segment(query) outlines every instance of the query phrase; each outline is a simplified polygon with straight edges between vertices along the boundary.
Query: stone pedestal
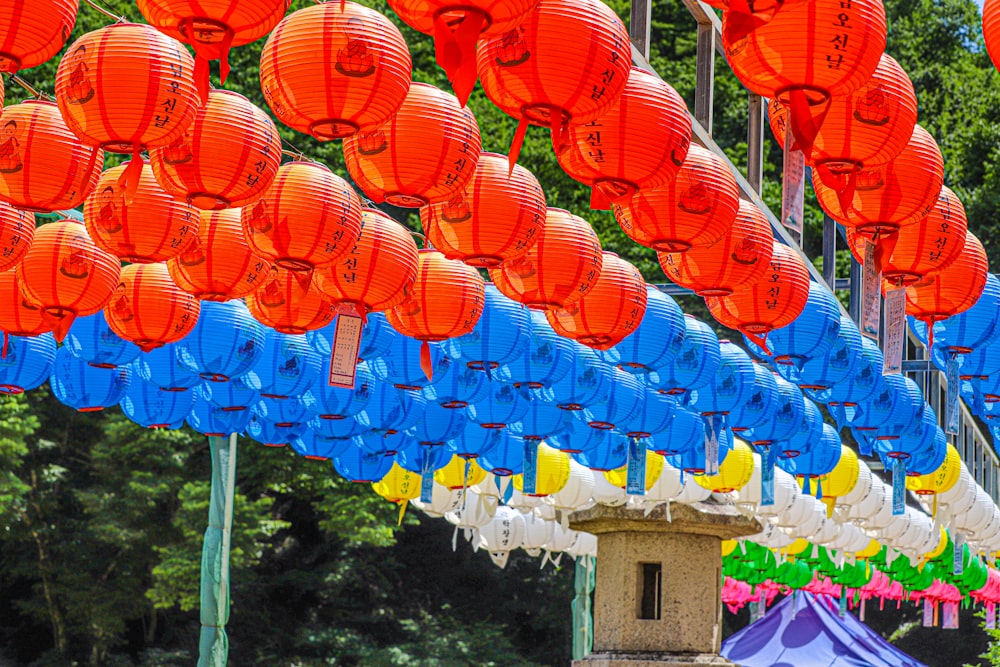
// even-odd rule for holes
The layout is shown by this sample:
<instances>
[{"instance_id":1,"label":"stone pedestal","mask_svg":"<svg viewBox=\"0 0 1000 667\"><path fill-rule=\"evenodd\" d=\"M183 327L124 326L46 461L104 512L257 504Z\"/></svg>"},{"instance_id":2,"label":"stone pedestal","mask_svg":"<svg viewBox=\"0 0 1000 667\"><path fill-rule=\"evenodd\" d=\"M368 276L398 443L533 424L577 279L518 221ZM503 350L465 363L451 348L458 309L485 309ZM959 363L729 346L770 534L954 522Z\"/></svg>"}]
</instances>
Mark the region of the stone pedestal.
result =
<instances>
[{"instance_id":1,"label":"stone pedestal","mask_svg":"<svg viewBox=\"0 0 1000 667\"><path fill-rule=\"evenodd\" d=\"M734 507L705 503L672 505L672 521L667 522L663 505L645 517L642 510L599 505L570 515L570 527L599 536L594 605L594 652L584 660L574 661L573 667L663 667L734 666L718 655L721 641L721 541L761 531L758 521L740 514Z\"/></svg>"}]
</instances>

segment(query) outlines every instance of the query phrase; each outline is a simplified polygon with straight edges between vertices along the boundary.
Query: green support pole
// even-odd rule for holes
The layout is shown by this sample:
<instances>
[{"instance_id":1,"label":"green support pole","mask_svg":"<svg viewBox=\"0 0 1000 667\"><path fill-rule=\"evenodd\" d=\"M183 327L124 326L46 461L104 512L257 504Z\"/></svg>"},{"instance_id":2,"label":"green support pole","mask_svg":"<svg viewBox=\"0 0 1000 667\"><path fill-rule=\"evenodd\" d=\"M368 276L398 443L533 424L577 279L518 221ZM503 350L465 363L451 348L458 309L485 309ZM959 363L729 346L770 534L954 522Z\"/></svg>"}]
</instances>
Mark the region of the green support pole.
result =
<instances>
[{"instance_id":1,"label":"green support pole","mask_svg":"<svg viewBox=\"0 0 1000 667\"><path fill-rule=\"evenodd\" d=\"M237 452L237 437L234 432L228 439L221 437L209 437L210 450L212 459L212 476L208 527L205 533L201 570L201 605L200 618L201 626L198 667L225 667L228 660L228 639L225 629L229 615L229 569Z\"/></svg>"},{"instance_id":2,"label":"green support pole","mask_svg":"<svg viewBox=\"0 0 1000 667\"><path fill-rule=\"evenodd\" d=\"M575 572L575 587L576 595L572 603L573 625L573 641L572 652L574 660L581 660L592 652L593 642L593 627L592 596L596 581L596 558L592 556L582 556L576 559Z\"/></svg>"}]
</instances>

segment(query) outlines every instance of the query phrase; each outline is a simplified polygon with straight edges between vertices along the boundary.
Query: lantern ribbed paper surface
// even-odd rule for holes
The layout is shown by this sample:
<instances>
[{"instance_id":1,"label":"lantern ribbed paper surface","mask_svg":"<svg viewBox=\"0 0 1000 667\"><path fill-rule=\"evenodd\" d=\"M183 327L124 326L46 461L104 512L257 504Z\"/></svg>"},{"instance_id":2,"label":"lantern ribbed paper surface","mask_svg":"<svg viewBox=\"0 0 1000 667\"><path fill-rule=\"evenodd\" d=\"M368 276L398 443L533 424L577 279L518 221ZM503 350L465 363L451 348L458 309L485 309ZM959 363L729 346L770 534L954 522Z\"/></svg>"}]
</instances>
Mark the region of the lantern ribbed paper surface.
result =
<instances>
[{"instance_id":1,"label":"lantern ribbed paper surface","mask_svg":"<svg viewBox=\"0 0 1000 667\"><path fill-rule=\"evenodd\" d=\"M0 274L0 329L10 335L23 336L32 336L52 330L52 324L46 321L43 310L38 306L28 301L22 292L16 270L12 269Z\"/></svg>"},{"instance_id":2,"label":"lantern ribbed paper surface","mask_svg":"<svg viewBox=\"0 0 1000 667\"><path fill-rule=\"evenodd\" d=\"M290 334L302 334L308 331L319 329L331 322L336 314L336 304L326 295L320 292L315 281L306 282L300 274L283 268L275 268L265 279L262 287L246 297L246 305L256 320L280 332Z\"/></svg>"},{"instance_id":3,"label":"lantern ribbed paper surface","mask_svg":"<svg viewBox=\"0 0 1000 667\"><path fill-rule=\"evenodd\" d=\"M133 265L122 268L120 282L113 297L104 311L110 327L121 337L133 342L145 351L182 339L192 330L197 321L201 302L194 296L181 290L173 281L165 264Z\"/></svg>"},{"instance_id":4,"label":"lantern ribbed paper surface","mask_svg":"<svg viewBox=\"0 0 1000 667\"><path fill-rule=\"evenodd\" d=\"M931 273L918 282L906 288L907 314L918 319L931 322L950 317L967 310L975 304L981 295L986 284L988 272L988 259L981 242L970 232L966 232L966 240L962 252L950 265L939 272Z\"/></svg>"},{"instance_id":5,"label":"lantern ribbed paper surface","mask_svg":"<svg viewBox=\"0 0 1000 667\"><path fill-rule=\"evenodd\" d=\"M252 317L244 303L236 299L223 303L203 302L198 321L193 331L175 346L181 363L185 367L200 374L204 380L222 382L247 374L261 358L264 348L265 328Z\"/></svg>"},{"instance_id":6,"label":"lantern ribbed paper surface","mask_svg":"<svg viewBox=\"0 0 1000 667\"><path fill-rule=\"evenodd\" d=\"M0 272L13 269L23 258L30 247L35 231L35 223L34 216L27 212L15 208L0 201Z\"/></svg>"},{"instance_id":7,"label":"lantern ribbed paper surface","mask_svg":"<svg viewBox=\"0 0 1000 667\"><path fill-rule=\"evenodd\" d=\"M67 41L75 25L79 3L75 0L4 0L0 5L0 72L15 73L20 70L34 67L47 61L56 55Z\"/></svg>"},{"instance_id":8,"label":"lantern ribbed paper surface","mask_svg":"<svg viewBox=\"0 0 1000 667\"><path fill-rule=\"evenodd\" d=\"M446 259L440 252L424 248L419 253L419 267L411 298L386 313L390 324L400 333L424 341L440 341L471 332L480 318L485 295L485 285L476 270L460 262Z\"/></svg>"}]
</instances>

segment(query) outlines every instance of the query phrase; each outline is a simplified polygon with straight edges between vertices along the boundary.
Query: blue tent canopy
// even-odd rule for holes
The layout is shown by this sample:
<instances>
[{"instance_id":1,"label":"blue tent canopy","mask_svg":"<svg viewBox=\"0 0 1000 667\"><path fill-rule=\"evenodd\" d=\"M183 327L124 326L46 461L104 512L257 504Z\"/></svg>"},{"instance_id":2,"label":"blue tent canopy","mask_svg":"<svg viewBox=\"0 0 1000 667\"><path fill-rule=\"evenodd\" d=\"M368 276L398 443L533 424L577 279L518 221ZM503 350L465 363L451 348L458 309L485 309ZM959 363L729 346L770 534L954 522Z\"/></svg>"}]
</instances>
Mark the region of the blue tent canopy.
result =
<instances>
[{"instance_id":1,"label":"blue tent canopy","mask_svg":"<svg viewBox=\"0 0 1000 667\"><path fill-rule=\"evenodd\" d=\"M770 609L763 618L731 636L722 644L722 656L744 667L927 667L889 643L850 613L840 616L838 602L827 596L816 596L800 590L793 596L787 597Z\"/></svg>"}]
</instances>

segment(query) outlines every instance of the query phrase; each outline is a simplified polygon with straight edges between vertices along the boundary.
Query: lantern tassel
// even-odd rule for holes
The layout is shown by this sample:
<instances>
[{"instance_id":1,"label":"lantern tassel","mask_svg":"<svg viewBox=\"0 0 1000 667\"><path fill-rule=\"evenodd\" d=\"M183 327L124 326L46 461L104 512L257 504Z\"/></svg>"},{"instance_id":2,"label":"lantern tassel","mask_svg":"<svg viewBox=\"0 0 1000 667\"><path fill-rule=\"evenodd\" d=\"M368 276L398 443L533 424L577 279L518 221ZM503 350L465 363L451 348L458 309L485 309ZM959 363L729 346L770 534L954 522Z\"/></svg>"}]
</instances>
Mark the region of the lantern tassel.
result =
<instances>
[{"instance_id":1,"label":"lantern tassel","mask_svg":"<svg viewBox=\"0 0 1000 667\"><path fill-rule=\"evenodd\" d=\"M133 140L133 151L131 159L119 177L117 183L117 187L123 194L123 198L125 205L131 205L134 199L142 175L143 161L140 154L141 148L141 144L138 138Z\"/></svg>"},{"instance_id":2,"label":"lantern tassel","mask_svg":"<svg viewBox=\"0 0 1000 667\"><path fill-rule=\"evenodd\" d=\"M428 341L423 341L420 350L420 367L429 382L433 382L433 368L429 343Z\"/></svg>"},{"instance_id":3,"label":"lantern tassel","mask_svg":"<svg viewBox=\"0 0 1000 667\"><path fill-rule=\"evenodd\" d=\"M758 18L753 14L749 12L737 11L729 11L725 25L726 39L729 43L734 43L743 39L756 29L766 22Z\"/></svg>"},{"instance_id":4,"label":"lantern tassel","mask_svg":"<svg viewBox=\"0 0 1000 667\"><path fill-rule=\"evenodd\" d=\"M767 332L759 335L754 333L740 330L742 333L759 347L769 356L773 356L773 353L769 349L767 343Z\"/></svg>"},{"instance_id":5,"label":"lantern tassel","mask_svg":"<svg viewBox=\"0 0 1000 667\"><path fill-rule=\"evenodd\" d=\"M852 169L850 173L836 173L827 167L821 165L817 167L817 172L822 183L836 192L842 210L845 214L851 209L856 189L858 169Z\"/></svg>"},{"instance_id":6,"label":"lantern tassel","mask_svg":"<svg viewBox=\"0 0 1000 667\"><path fill-rule=\"evenodd\" d=\"M397 522L397 527L400 527L402 524L408 503L405 499L399 502L399 510Z\"/></svg>"},{"instance_id":7,"label":"lantern tassel","mask_svg":"<svg viewBox=\"0 0 1000 667\"><path fill-rule=\"evenodd\" d=\"M462 107L465 107L478 78L476 63L476 46L478 38L486 24L486 16L484 12L467 8L462 15L449 24L444 11L437 15L434 22L436 61L445 72Z\"/></svg>"},{"instance_id":8,"label":"lantern tassel","mask_svg":"<svg viewBox=\"0 0 1000 667\"><path fill-rule=\"evenodd\" d=\"M528 121L526 117L522 117L518 122L508 155L509 170L509 174L512 173L520 154L526 134L528 126Z\"/></svg>"},{"instance_id":9,"label":"lantern tassel","mask_svg":"<svg viewBox=\"0 0 1000 667\"><path fill-rule=\"evenodd\" d=\"M591 188L590 208L593 210L609 210L611 205L610 199L601 190L601 189L595 186Z\"/></svg>"},{"instance_id":10,"label":"lantern tassel","mask_svg":"<svg viewBox=\"0 0 1000 667\"><path fill-rule=\"evenodd\" d=\"M4 359L8 358L7 357L9 342L9 335L7 331L4 331L3 336L3 340L2 353L0 353L0 358Z\"/></svg>"},{"instance_id":11,"label":"lantern tassel","mask_svg":"<svg viewBox=\"0 0 1000 667\"><path fill-rule=\"evenodd\" d=\"M793 133L794 147L804 152L808 157L820 129L829 110L829 95L825 96L824 100L817 105L811 105L805 90L801 89L793 89L789 91L787 128ZM813 106L820 106L820 108L814 111Z\"/></svg>"},{"instance_id":12,"label":"lantern tassel","mask_svg":"<svg viewBox=\"0 0 1000 667\"><path fill-rule=\"evenodd\" d=\"M195 47L195 61L193 73L197 91L203 105L207 102L210 85L210 69L209 60L199 53L199 49Z\"/></svg>"},{"instance_id":13,"label":"lantern tassel","mask_svg":"<svg viewBox=\"0 0 1000 667\"><path fill-rule=\"evenodd\" d=\"M71 313L67 313L61 316L56 316L43 311L42 319L46 325L51 327L53 335L58 343L62 343L64 340L75 318L75 314Z\"/></svg>"},{"instance_id":14,"label":"lantern tassel","mask_svg":"<svg viewBox=\"0 0 1000 667\"><path fill-rule=\"evenodd\" d=\"M224 85L231 70L229 60L229 54L232 44L234 33L231 29L227 29L220 45L220 83Z\"/></svg>"},{"instance_id":15,"label":"lantern tassel","mask_svg":"<svg viewBox=\"0 0 1000 667\"><path fill-rule=\"evenodd\" d=\"M550 130L553 149L556 156L560 155L563 150L564 142L564 135L567 128L562 118L562 113L554 110L550 114Z\"/></svg>"}]
</instances>

